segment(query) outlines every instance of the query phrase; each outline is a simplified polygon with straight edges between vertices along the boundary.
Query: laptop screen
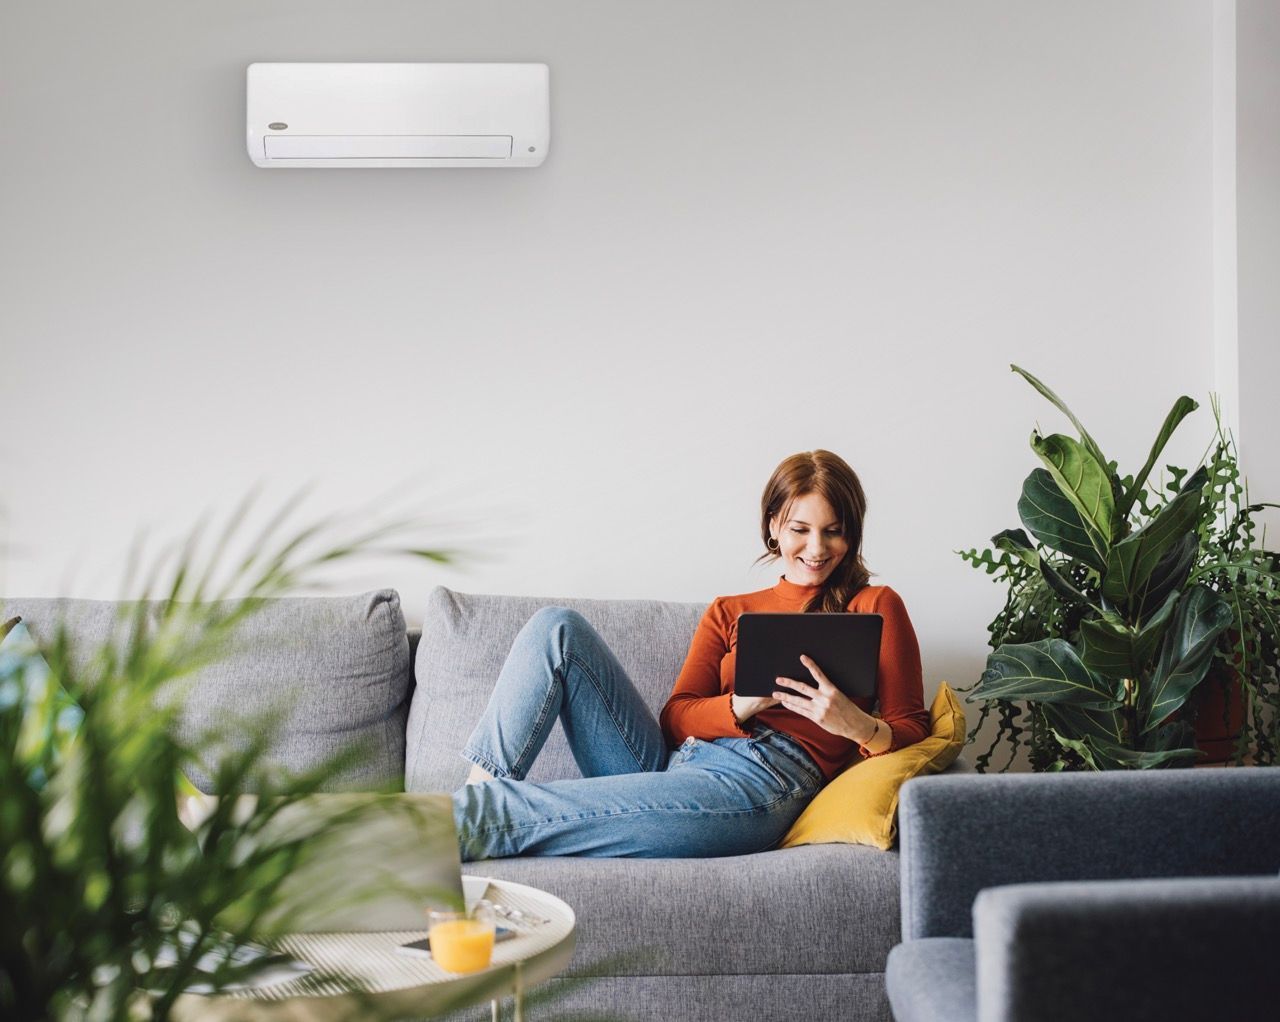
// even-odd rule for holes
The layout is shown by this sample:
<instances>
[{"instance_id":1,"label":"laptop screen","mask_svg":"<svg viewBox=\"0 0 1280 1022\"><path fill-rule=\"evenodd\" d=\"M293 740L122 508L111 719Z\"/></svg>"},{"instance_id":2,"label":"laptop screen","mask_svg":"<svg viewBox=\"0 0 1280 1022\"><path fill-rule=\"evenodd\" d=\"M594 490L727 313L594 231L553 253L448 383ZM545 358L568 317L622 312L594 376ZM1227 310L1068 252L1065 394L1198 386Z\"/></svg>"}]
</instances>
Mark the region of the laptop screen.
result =
<instances>
[{"instance_id":1,"label":"laptop screen","mask_svg":"<svg viewBox=\"0 0 1280 1022\"><path fill-rule=\"evenodd\" d=\"M280 906L265 922L292 932L425 930L427 908L462 908L463 896L460 856L450 797L445 794L398 793L392 794L334 793L315 795L282 811L271 827L273 835L315 834L320 838L311 856L299 863L282 885Z\"/></svg>"}]
</instances>

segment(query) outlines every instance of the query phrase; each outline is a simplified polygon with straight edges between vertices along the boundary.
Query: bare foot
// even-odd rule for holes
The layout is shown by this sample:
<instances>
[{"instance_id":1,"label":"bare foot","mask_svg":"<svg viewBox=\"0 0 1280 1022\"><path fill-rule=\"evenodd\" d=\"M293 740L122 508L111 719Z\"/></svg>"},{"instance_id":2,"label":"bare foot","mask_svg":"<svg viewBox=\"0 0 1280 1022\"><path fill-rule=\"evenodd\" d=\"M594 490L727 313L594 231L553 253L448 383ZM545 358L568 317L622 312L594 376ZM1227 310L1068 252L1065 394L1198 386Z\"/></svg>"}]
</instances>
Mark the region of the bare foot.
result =
<instances>
[{"instance_id":1,"label":"bare foot","mask_svg":"<svg viewBox=\"0 0 1280 1022\"><path fill-rule=\"evenodd\" d=\"M493 775L477 765L472 766L465 783L469 785L481 783L493 779Z\"/></svg>"}]
</instances>

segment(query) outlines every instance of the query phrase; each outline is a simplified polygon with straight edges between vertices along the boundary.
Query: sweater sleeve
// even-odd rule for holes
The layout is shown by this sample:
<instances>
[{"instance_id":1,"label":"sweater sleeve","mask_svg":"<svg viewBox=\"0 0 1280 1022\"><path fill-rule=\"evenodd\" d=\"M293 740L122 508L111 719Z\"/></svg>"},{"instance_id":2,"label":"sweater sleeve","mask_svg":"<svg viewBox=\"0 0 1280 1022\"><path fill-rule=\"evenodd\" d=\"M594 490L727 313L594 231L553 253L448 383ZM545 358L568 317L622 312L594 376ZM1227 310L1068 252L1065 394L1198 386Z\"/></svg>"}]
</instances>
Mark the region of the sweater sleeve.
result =
<instances>
[{"instance_id":1,"label":"sweater sleeve","mask_svg":"<svg viewBox=\"0 0 1280 1022\"><path fill-rule=\"evenodd\" d=\"M881 719L892 728L892 743L885 752L893 751L919 742L930 733L929 715L923 700L922 667L918 640L902 599L895 591L885 586L873 611L883 616L883 630L878 668L877 695Z\"/></svg>"},{"instance_id":2,"label":"sweater sleeve","mask_svg":"<svg viewBox=\"0 0 1280 1022\"><path fill-rule=\"evenodd\" d=\"M732 710L732 692L722 692L721 675L721 662L729 649L730 624L727 611L718 597L705 611L695 631L686 659L672 691L660 715L660 724L669 746L673 748L689 737L708 739L720 737L742 737L750 733L738 725Z\"/></svg>"}]
</instances>

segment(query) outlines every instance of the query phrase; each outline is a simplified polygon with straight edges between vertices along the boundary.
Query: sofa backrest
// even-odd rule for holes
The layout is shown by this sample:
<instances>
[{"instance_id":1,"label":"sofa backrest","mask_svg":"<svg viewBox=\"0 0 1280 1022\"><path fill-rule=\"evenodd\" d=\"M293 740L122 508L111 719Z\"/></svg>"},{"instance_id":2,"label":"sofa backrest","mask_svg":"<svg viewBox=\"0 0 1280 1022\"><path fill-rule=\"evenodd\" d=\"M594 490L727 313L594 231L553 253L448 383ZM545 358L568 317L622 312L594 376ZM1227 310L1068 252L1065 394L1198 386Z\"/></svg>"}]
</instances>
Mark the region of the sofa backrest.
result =
<instances>
[{"instance_id":1,"label":"sofa backrest","mask_svg":"<svg viewBox=\"0 0 1280 1022\"><path fill-rule=\"evenodd\" d=\"M899 800L903 939L971 936L973 901L981 889L1003 885L1062 881L1275 874L1280 868L1280 771L1272 767L1229 768L919 777L905 782Z\"/></svg>"},{"instance_id":2,"label":"sofa backrest","mask_svg":"<svg viewBox=\"0 0 1280 1022\"><path fill-rule=\"evenodd\" d=\"M362 742L368 753L335 778L331 788L365 789L400 784L403 774L405 726L412 678L409 639L397 592L387 589L351 596L271 599L239 626L234 648L216 662L192 672L180 734L188 740L213 728L235 728L236 720L250 719L278 706L287 707L285 721L266 762L291 771L302 771L326 761L352 742ZM112 639L123 604L114 601L0 598L0 620L20 615L38 643L51 639L62 621L70 632L74 665L82 669L96 650ZM204 770L190 769L191 780L204 791L211 790L211 779ZM147 619L155 621L160 603L147 604Z\"/></svg>"},{"instance_id":3,"label":"sofa backrest","mask_svg":"<svg viewBox=\"0 0 1280 1022\"><path fill-rule=\"evenodd\" d=\"M408 791L453 791L462 784L469 768L460 751L487 703L502 666L519 630L536 611L546 606L562 606L580 612L609 645L656 716L664 704L684 662L694 632L706 604L642 600L567 599L465 594L437 586L429 595L415 658L416 687L411 702L406 738L405 786ZM528 776L532 781L580 776L558 724Z\"/></svg>"}]
</instances>

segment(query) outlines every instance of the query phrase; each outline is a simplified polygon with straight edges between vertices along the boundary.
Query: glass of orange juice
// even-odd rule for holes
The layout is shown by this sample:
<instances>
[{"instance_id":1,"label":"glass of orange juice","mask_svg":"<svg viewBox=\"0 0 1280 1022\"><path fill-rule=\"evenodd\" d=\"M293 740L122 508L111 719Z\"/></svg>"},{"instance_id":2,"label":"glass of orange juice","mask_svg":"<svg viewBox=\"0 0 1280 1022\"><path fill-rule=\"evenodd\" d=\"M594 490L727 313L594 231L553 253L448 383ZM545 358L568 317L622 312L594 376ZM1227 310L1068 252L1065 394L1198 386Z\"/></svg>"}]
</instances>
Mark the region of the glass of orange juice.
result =
<instances>
[{"instance_id":1,"label":"glass of orange juice","mask_svg":"<svg viewBox=\"0 0 1280 1022\"><path fill-rule=\"evenodd\" d=\"M481 901L469 912L437 910L428 910L428 935L432 957L443 970L456 973L472 973L488 968L491 960L495 935L495 918L488 903Z\"/></svg>"}]
</instances>

